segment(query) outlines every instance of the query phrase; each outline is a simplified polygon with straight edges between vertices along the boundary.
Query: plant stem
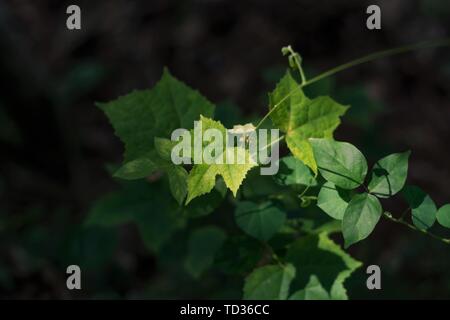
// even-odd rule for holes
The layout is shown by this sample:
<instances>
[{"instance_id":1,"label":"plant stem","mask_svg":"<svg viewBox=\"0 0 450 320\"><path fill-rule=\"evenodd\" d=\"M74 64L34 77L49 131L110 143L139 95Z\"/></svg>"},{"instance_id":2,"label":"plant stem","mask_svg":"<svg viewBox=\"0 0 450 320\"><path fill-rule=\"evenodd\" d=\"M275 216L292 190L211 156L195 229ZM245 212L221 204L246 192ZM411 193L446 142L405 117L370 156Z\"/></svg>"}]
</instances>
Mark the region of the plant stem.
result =
<instances>
[{"instance_id":1,"label":"plant stem","mask_svg":"<svg viewBox=\"0 0 450 320\"><path fill-rule=\"evenodd\" d=\"M406 216L406 214L412 209L409 207L405 209L402 213L398 219L399 220L403 221L405 216Z\"/></svg>"},{"instance_id":2,"label":"plant stem","mask_svg":"<svg viewBox=\"0 0 450 320\"><path fill-rule=\"evenodd\" d=\"M436 235L425 230L421 229L420 229L409 223L401 219L397 219L393 217L391 213L387 212L383 212L383 216L389 220L396 223L402 224L411 229L427 235L433 238L441 241L447 244L450 244L450 239L448 238L443 238Z\"/></svg>"},{"instance_id":3,"label":"plant stem","mask_svg":"<svg viewBox=\"0 0 450 320\"><path fill-rule=\"evenodd\" d=\"M309 80L303 82L297 87L291 91L276 104L261 120L257 125L256 128L259 128L266 119L288 98L297 90L330 76L347 69L360 64L368 62L385 57L391 56L403 53L421 49L436 47L446 46L450 46L450 41L449 37L444 39L421 42L420 43L404 46L386 50L373 53L363 57L356 59L344 64L337 66L314 77Z\"/></svg>"},{"instance_id":4,"label":"plant stem","mask_svg":"<svg viewBox=\"0 0 450 320\"><path fill-rule=\"evenodd\" d=\"M450 39L448 38L438 40L421 42L419 43L376 52L335 67L318 75L310 80L306 80L301 67L296 59L297 66L301 74L302 83L291 91L276 104L274 106L259 122L255 128L255 130L259 128L270 115L287 99L297 90L328 77L357 65L378 59L403 53L426 48L446 46L450 46ZM450 238L443 238L436 235L425 230L418 228L403 220L405 213L404 211L399 219L394 218L390 212L383 212L384 217L393 222L401 224L411 229L429 236L450 245ZM275 143L282 140L285 136L281 136L280 138L266 146L265 149ZM303 196L309 188L307 188L302 192L301 196Z\"/></svg>"},{"instance_id":5,"label":"plant stem","mask_svg":"<svg viewBox=\"0 0 450 320\"><path fill-rule=\"evenodd\" d=\"M297 62L297 66L300 73L301 79L303 85L307 82L306 79L303 69L299 63L300 62Z\"/></svg>"},{"instance_id":6,"label":"plant stem","mask_svg":"<svg viewBox=\"0 0 450 320\"><path fill-rule=\"evenodd\" d=\"M279 138L263 147L261 150L261 151L265 150L270 147L274 144L277 143L285 138L285 136L283 135L279 137Z\"/></svg>"},{"instance_id":7,"label":"plant stem","mask_svg":"<svg viewBox=\"0 0 450 320\"><path fill-rule=\"evenodd\" d=\"M310 188L309 184L308 186L305 187L305 188L299 196L299 198L302 198L305 194Z\"/></svg>"},{"instance_id":8,"label":"plant stem","mask_svg":"<svg viewBox=\"0 0 450 320\"><path fill-rule=\"evenodd\" d=\"M268 251L269 254L271 259L275 262L281 267L284 267L284 265L280 258L279 257L275 252L272 247L268 244L266 243L262 243L264 248Z\"/></svg>"},{"instance_id":9,"label":"plant stem","mask_svg":"<svg viewBox=\"0 0 450 320\"><path fill-rule=\"evenodd\" d=\"M446 46L450 46L450 39L447 38L438 40L427 41L405 46L395 48L376 52L349 62L338 66L327 71L311 79L304 84L304 86L311 84L339 72L360 64L368 62L385 57L412 51L422 49L434 47Z\"/></svg>"},{"instance_id":10,"label":"plant stem","mask_svg":"<svg viewBox=\"0 0 450 320\"><path fill-rule=\"evenodd\" d=\"M297 68L300 74L301 80L302 85L306 82L306 78L303 69L301 65L302 63L302 59L300 55L292 49L293 48L289 45L290 46L285 47L282 49L283 55L288 54L289 54L289 58L288 56L290 66L293 68Z\"/></svg>"}]
</instances>

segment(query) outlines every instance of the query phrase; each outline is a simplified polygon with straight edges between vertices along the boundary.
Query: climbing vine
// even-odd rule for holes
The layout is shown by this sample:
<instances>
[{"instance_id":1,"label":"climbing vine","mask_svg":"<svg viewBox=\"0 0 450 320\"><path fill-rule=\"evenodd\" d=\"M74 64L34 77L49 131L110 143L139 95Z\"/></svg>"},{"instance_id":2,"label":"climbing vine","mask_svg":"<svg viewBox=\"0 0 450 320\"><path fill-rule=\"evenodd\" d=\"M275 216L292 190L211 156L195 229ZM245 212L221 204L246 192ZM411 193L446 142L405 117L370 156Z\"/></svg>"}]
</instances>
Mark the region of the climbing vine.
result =
<instances>
[{"instance_id":1,"label":"climbing vine","mask_svg":"<svg viewBox=\"0 0 450 320\"><path fill-rule=\"evenodd\" d=\"M341 104L328 96L309 97L303 88L348 68L376 59L423 48L450 45L448 40L424 43L378 52L339 66L309 79L304 75L302 57L289 46L282 48L282 54L288 57L289 68L269 94L268 111L256 124L236 125L233 130L248 132L257 130L264 126L279 129L282 134L270 146L277 142L289 149L289 154L279 159L279 170L274 176L260 176L255 163L233 164L211 163L176 164L170 159L175 143L171 138L172 132L179 128L194 131L194 121L200 122L205 130L212 127L225 135L226 127L214 118L215 106L199 93L178 80L165 68L161 80L151 89L136 91L110 102L97 104L108 117L117 135L123 142L125 151L123 164L112 173L123 182L121 190L100 200L92 210L86 224L111 226L129 222L136 222L142 238L150 250L156 253L162 253L176 234L182 230L187 234L183 267L192 277L199 278L209 269L215 268L225 273L238 275L243 281L243 299L348 299L344 282L362 263L354 259L329 236L334 233L341 233L345 249L368 238L382 217L450 245L450 240L429 231L436 222L445 228L450 228L450 204L437 208L431 197L418 187L407 184L408 161L413 152L407 150L387 155L381 155L376 163L369 164L361 151L349 142L335 140L333 135L350 106ZM384 211L381 200L401 195L409 205L403 213L396 214ZM233 225L206 219L222 207L227 212L234 210ZM228 153L225 145L219 152ZM198 224L203 218L207 224Z\"/></svg>"}]
</instances>

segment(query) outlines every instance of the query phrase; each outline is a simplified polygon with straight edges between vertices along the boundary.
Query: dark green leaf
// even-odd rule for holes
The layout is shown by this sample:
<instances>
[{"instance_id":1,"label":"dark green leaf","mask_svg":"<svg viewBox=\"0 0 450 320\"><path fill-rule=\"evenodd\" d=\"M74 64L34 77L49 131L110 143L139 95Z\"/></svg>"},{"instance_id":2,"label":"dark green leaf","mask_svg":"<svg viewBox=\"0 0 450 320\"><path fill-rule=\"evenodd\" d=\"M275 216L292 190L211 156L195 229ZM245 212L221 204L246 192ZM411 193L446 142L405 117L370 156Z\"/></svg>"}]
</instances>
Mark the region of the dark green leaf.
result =
<instances>
[{"instance_id":1,"label":"dark green leaf","mask_svg":"<svg viewBox=\"0 0 450 320\"><path fill-rule=\"evenodd\" d=\"M418 187L414 186L406 186L403 193L406 200L410 206L412 210L412 220L414 225L419 229L426 230L431 227L434 223L436 219L437 209L435 204L433 200L422 190Z\"/></svg>"},{"instance_id":2,"label":"dark green leaf","mask_svg":"<svg viewBox=\"0 0 450 320\"><path fill-rule=\"evenodd\" d=\"M263 255L263 247L259 241L250 237L242 235L227 238L227 240L216 255L215 264L220 270L227 274L248 274L257 264L261 259Z\"/></svg>"},{"instance_id":3,"label":"dark green leaf","mask_svg":"<svg viewBox=\"0 0 450 320\"><path fill-rule=\"evenodd\" d=\"M138 158L125 163L114 173L114 177L127 180L132 180L141 179L149 176L156 171L163 169L167 166L172 165L162 159L153 151L144 157Z\"/></svg>"},{"instance_id":4,"label":"dark green leaf","mask_svg":"<svg viewBox=\"0 0 450 320\"><path fill-rule=\"evenodd\" d=\"M290 245L286 257L286 261L293 264L298 271L297 275L292 285L292 290L299 290L304 288L312 275L316 275L324 288L330 293L332 299L346 299L347 297L345 289L343 285L345 280L349 277L354 270L361 266L361 263L355 260L330 239L327 232L323 232L318 234L301 237Z\"/></svg>"},{"instance_id":5,"label":"dark green leaf","mask_svg":"<svg viewBox=\"0 0 450 320\"><path fill-rule=\"evenodd\" d=\"M185 218L181 213L180 207L169 197L163 195L164 190L160 182L150 183L143 180L123 183L121 190L112 193L97 201L91 210L87 219L86 225L113 226L129 222L133 222L137 224L139 230L143 241L151 251L158 251L165 242L180 228L184 226L185 222Z\"/></svg>"},{"instance_id":6,"label":"dark green leaf","mask_svg":"<svg viewBox=\"0 0 450 320\"><path fill-rule=\"evenodd\" d=\"M145 164L143 168L145 172L141 173L134 171L134 176L142 177L151 173L149 165L145 163L143 159L148 158L153 162L156 154L154 144L154 137L170 137L172 131L178 128L193 129L194 122L201 115L211 117L214 112L214 106L197 92L176 79L165 69L161 79L151 90L136 91L107 103L99 103L98 105L106 114L115 130L116 135L122 140L125 145L124 165L134 160L141 159L139 165Z\"/></svg>"},{"instance_id":7,"label":"dark green leaf","mask_svg":"<svg viewBox=\"0 0 450 320\"><path fill-rule=\"evenodd\" d=\"M236 223L243 231L252 236L263 241L269 240L283 225L286 219L286 214L278 208L271 202L266 202L258 204L253 202L246 201L237 203L237 208L235 212Z\"/></svg>"},{"instance_id":8,"label":"dark green leaf","mask_svg":"<svg viewBox=\"0 0 450 320\"><path fill-rule=\"evenodd\" d=\"M403 187L407 178L408 164L408 159L410 155L410 151L402 153L397 153L386 156L377 162L372 170L372 176L368 188L371 193L381 198L387 198L392 196L399 192Z\"/></svg>"},{"instance_id":9,"label":"dark green leaf","mask_svg":"<svg viewBox=\"0 0 450 320\"><path fill-rule=\"evenodd\" d=\"M113 255L116 248L117 240L116 232L108 228L94 226L82 228L77 227L69 233L69 235L60 245L60 250L58 257L63 265L69 265L75 263L81 267L84 271L95 269L100 269L105 267L107 263L113 259Z\"/></svg>"},{"instance_id":10,"label":"dark green leaf","mask_svg":"<svg viewBox=\"0 0 450 320\"><path fill-rule=\"evenodd\" d=\"M289 185L296 185L315 186L317 183L310 169L303 162L292 156L288 156L281 159L280 160L278 173L274 177L275 181L279 184L284 186Z\"/></svg>"},{"instance_id":11,"label":"dark green leaf","mask_svg":"<svg viewBox=\"0 0 450 320\"><path fill-rule=\"evenodd\" d=\"M225 233L220 229L214 226L208 226L195 230L190 236L188 244L188 254L184 264L186 269L193 277L197 278L212 265L215 255L222 245L226 237Z\"/></svg>"},{"instance_id":12,"label":"dark green leaf","mask_svg":"<svg viewBox=\"0 0 450 320\"><path fill-rule=\"evenodd\" d=\"M264 266L254 270L246 279L245 282L243 298L247 300L284 300L288 298L290 284L296 273L295 268L289 264L285 266L273 265Z\"/></svg>"},{"instance_id":13,"label":"dark green leaf","mask_svg":"<svg viewBox=\"0 0 450 320\"><path fill-rule=\"evenodd\" d=\"M439 209L437 213L437 219L439 223L440 224L445 227L448 228L450 228L450 204L446 204Z\"/></svg>"},{"instance_id":14,"label":"dark green leaf","mask_svg":"<svg viewBox=\"0 0 450 320\"><path fill-rule=\"evenodd\" d=\"M375 227L381 217L382 209L380 202L375 196L367 193L354 195L347 207L344 214L342 222L342 231L345 241L345 247L347 248L351 245L368 237Z\"/></svg>"},{"instance_id":15,"label":"dark green leaf","mask_svg":"<svg viewBox=\"0 0 450 320\"><path fill-rule=\"evenodd\" d=\"M214 188L211 192L202 196L198 197L193 200L187 205L182 208L183 215L189 218L197 218L205 216L211 213L221 204L224 199L227 189L222 179L218 179Z\"/></svg>"}]
</instances>

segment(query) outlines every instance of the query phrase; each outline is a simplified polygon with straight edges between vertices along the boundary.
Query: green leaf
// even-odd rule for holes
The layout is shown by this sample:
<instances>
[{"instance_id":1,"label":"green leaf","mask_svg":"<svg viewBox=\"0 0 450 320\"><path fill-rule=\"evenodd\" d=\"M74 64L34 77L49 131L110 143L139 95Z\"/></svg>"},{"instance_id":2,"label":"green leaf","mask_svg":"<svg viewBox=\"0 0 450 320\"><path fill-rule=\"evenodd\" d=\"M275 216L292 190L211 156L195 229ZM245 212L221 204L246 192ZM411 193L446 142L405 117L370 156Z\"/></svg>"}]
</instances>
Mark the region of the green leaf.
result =
<instances>
[{"instance_id":1,"label":"green leaf","mask_svg":"<svg viewBox=\"0 0 450 320\"><path fill-rule=\"evenodd\" d=\"M269 240L284 224L286 220L286 214L278 208L270 201L259 204L247 201L238 202L236 211L235 212L235 217L237 225L246 233L260 240L265 241Z\"/></svg>"},{"instance_id":2,"label":"green leaf","mask_svg":"<svg viewBox=\"0 0 450 320\"><path fill-rule=\"evenodd\" d=\"M191 129L201 114L211 118L214 112L214 106L197 92L176 79L165 68L161 80L150 90L135 91L110 102L97 104L107 115L117 135L125 145L124 165L136 159L141 159L140 165L145 163L142 159L148 158L153 162L156 155L154 144L154 137L169 137L174 129L181 128ZM153 168L147 164L143 166L145 173L139 175L136 171L134 175L139 176L148 175Z\"/></svg>"},{"instance_id":3,"label":"green leaf","mask_svg":"<svg viewBox=\"0 0 450 320\"><path fill-rule=\"evenodd\" d=\"M274 181L273 176L265 175L261 175L258 167L253 167L248 173L246 177L245 182L242 186L242 196L246 199L254 199L256 198L267 199L268 196L276 193L280 191L280 186Z\"/></svg>"},{"instance_id":4,"label":"green leaf","mask_svg":"<svg viewBox=\"0 0 450 320\"><path fill-rule=\"evenodd\" d=\"M164 172L167 174L170 186L170 191L179 204L182 205L187 193L187 181L188 173L181 165L177 165L156 156L151 159L149 157L136 159L125 164L115 172L114 177L121 178L127 180L132 180L144 178L155 172L157 170Z\"/></svg>"},{"instance_id":5,"label":"green leaf","mask_svg":"<svg viewBox=\"0 0 450 320\"><path fill-rule=\"evenodd\" d=\"M86 226L96 226L111 227L126 223L133 221L134 213L139 212L150 212L151 206L150 200L152 197L150 192L154 191L154 189L147 181L139 181L129 182L127 181L122 183L121 189L107 194L95 202L93 206L88 213L85 223Z\"/></svg>"},{"instance_id":6,"label":"green leaf","mask_svg":"<svg viewBox=\"0 0 450 320\"><path fill-rule=\"evenodd\" d=\"M110 102L97 104L107 115L117 135L125 145L124 163L115 174L115 177L130 180L144 178L159 170L168 173L172 194L178 202L182 203L186 195L186 171L181 167L176 167L170 160L170 151L173 144L170 140L157 137L169 137L174 129L181 128L191 129L200 115L212 116L214 112L214 106L197 92L176 79L165 68L161 80L150 90L135 91Z\"/></svg>"},{"instance_id":7,"label":"green leaf","mask_svg":"<svg viewBox=\"0 0 450 320\"><path fill-rule=\"evenodd\" d=\"M316 180L308 167L304 163L292 156L280 158L279 171L274 177L275 181L279 184L284 186L291 185L298 185L313 186L317 185Z\"/></svg>"},{"instance_id":8,"label":"green leaf","mask_svg":"<svg viewBox=\"0 0 450 320\"><path fill-rule=\"evenodd\" d=\"M188 253L184 265L186 269L193 277L198 278L212 265L215 255L222 246L226 237L225 233L217 227L213 226L207 226L193 231L188 240Z\"/></svg>"},{"instance_id":9,"label":"green leaf","mask_svg":"<svg viewBox=\"0 0 450 320\"><path fill-rule=\"evenodd\" d=\"M361 152L354 146L346 142L340 142L329 139L310 139L314 154L316 160L321 174L325 179L344 189L355 189L363 183L367 172L367 163L365 158Z\"/></svg>"},{"instance_id":10,"label":"green leaf","mask_svg":"<svg viewBox=\"0 0 450 320\"><path fill-rule=\"evenodd\" d=\"M447 204L443 206L437 211L437 221L443 226L447 228L450 228L450 204Z\"/></svg>"},{"instance_id":11,"label":"green leaf","mask_svg":"<svg viewBox=\"0 0 450 320\"><path fill-rule=\"evenodd\" d=\"M321 224L316 227L311 228L310 232L313 233L319 234L323 232L330 234L336 233L342 231L342 224L340 220L332 220Z\"/></svg>"},{"instance_id":12,"label":"green leaf","mask_svg":"<svg viewBox=\"0 0 450 320\"><path fill-rule=\"evenodd\" d=\"M289 300L329 300L330 298L328 292L324 289L316 275L311 275L311 276L308 283L305 288L296 292L292 295L290 296Z\"/></svg>"},{"instance_id":13,"label":"green leaf","mask_svg":"<svg viewBox=\"0 0 450 320\"><path fill-rule=\"evenodd\" d=\"M304 288L312 275L316 275L325 290L329 291L331 299L348 299L344 285L345 280L352 274L354 270L361 266L361 263L350 256L329 238L327 232L323 232L319 234L314 234L299 238L289 246L286 255L286 261L292 264L299 271L292 285L292 289L296 291Z\"/></svg>"},{"instance_id":14,"label":"green leaf","mask_svg":"<svg viewBox=\"0 0 450 320\"><path fill-rule=\"evenodd\" d=\"M250 273L261 259L264 253L264 248L259 241L250 237L243 235L239 235L237 236L229 237L224 244L216 256L214 265L218 267L223 272L227 274L233 274L244 275Z\"/></svg>"},{"instance_id":15,"label":"green leaf","mask_svg":"<svg viewBox=\"0 0 450 320\"><path fill-rule=\"evenodd\" d=\"M235 197L238 190L247 173L252 167L256 166L255 162L250 161L250 155L248 150L244 149L245 160L245 164L227 164L226 160L233 152L236 161L239 147L230 147L224 146L222 153L215 155L217 160L222 158L222 164L218 163L208 164L204 163L200 164L195 164L189 173L187 182L188 186L188 196L186 201L186 205L196 197L210 192L215 185L216 177L217 175L222 176L226 185L232 192ZM223 135L223 141L225 141L226 129L221 123L201 116L200 120L202 124L202 131L211 128L219 129Z\"/></svg>"},{"instance_id":16,"label":"green leaf","mask_svg":"<svg viewBox=\"0 0 450 320\"><path fill-rule=\"evenodd\" d=\"M377 162L372 170L372 176L368 188L370 192L380 198L387 198L392 196L399 192L403 187L407 178L408 164L408 159L410 155L410 151L402 153L397 153L386 156Z\"/></svg>"},{"instance_id":17,"label":"green leaf","mask_svg":"<svg viewBox=\"0 0 450 320\"><path fill-rule=\"evenodd\" d=\"M264 266L254 270L245 280L243 296L244 300L284 300L288 297L290 285L296 274L295 268L289 264L285 266L273 265Z\"/></svg>"},{"instance_id":18,"label":"green leaf","mask_svg":"<svg viewBox=\"0 0 450 320\"><path fill-rule=\"evenodd\" d=\"M348 190L341 189L330 182L326 182L322 187L319 192L317 202L317 206L330 216L335 219L342 220L345 211L347 207L350 200L350 194Z\"/></svg>"},{"instance_id":19,"label":"green leaf","mask_svg":"<svg viewBox=\"0 0 450 320\"><path fill-rule=\"evenodd\" d=\"M203 217L211 213L216 209L217 209L224 199L226 192L226 187L222 179L218 179L214 188L211 192L205 195L198 197L193 200L187 205L182 207L182 212L186 217L191 218L196 218Z\"/></svg>"},{"instance_id":20,"label":"green leaf","mask_svg":"<svg viewBox=\"0 0 450 320\"><path fill-rule=\"evenodd\" d=\"M170 165L165 161L158 156L154 151L153 151L144 157L138 158L125 163L114 173L114 177L127 180L132 180L141 179L147 177L153 173L158 170L164 169L165 167Z\"/></svg>"},{"instance_id":21,"label":"green leaf","mask_svg":"<svg viewBox=\"0 0 450 320\"><path fill-rule=\"evenodd\" d=\"M63 264L70 264L76 261L80 268L91 271L96 270L104 270L113 259L117 246L117 232L109 228L99 227L83 227L77 226L72 229L65 229L65 237L57 243L59 251L56 258ZM49 236L55 241L54 236Z\"/></svg>"},{"instance_id":22,"label":"green leaf","mask_svg":"<svg viewBox=\"0 0 450 320\"><path fill-rule=\"evenodd\" d=\"M428 195L418 187L414 186L406 186L403 193L406 200L410 206L412 210L412 220L414 225L419 229L426 230L431 227L434 223L436 219L437 210L436 206L434 202L429 195Z\"/></svg>"},{"instance_id":23,"label":"green leaf","mask_svg":"<svg viewBox=\"0 0 450 320\"><path fill-rule=\"evenodd\" d=\"M347 248L351 245L368 237L375 227L381 217L382 209L380 202L375 196L367 193L359 194L353 196L346 209L342 221L342 231L345 242L345 247Z\"/></svg>"},{"instance_id":24,"label":"green leaf","mask_svg":"<svg viewBox=\"0 0 450 320\"><path fill-rule=\"evenodd\" d=\"M240 122L243 118L242 109L231 101L229 100L218 103L215 110L215 114L214 118L222 123L225 127L230 128L234 125Z\"/></svg>"},{"instance_id":25,"label":"green leaf","mask_svg":"<svg viewBox=\"0 0 450 320\"><path fill-rule=\"evenodd\" d=\"M114 175L115 177L129 180L144 178L158 170L166 173L168 177L171 193L178 203L181 206L187 194L187 182L188 172L180 165L176 165L171 162L170 157L171 147L173 144L169 139L155 138L155 142L156 152L160 155L156 155L155 151L152 151L152 156L148 156L143 158L139 158L131 161L125 164L116 171Z\"/></svg>"},{"instance_id":26,"label":"green leaf","mask_svg":"<svg viewBox=\"0 0 450 320\"><path fill-rule=\"evenodd\" d=\"M160 181L151 184L144 180L139 181L128 181L123 183L121 190L109 194L98 200L90 211L87 219L85 223L88 226L108 226L110 227L132 222L136 224L140 233L142 240L151 251L158 251L171 237L174 233L185 225L185 219L180 213L180 209L172 199L163 195L163 189Z\"/></svg>"},{"instance_id":27,"label":"green leaf","mask_svg":"<svg viewBox=\"0 0 450 320\"><path fill-rule=\"evenodd\" d=\"M277 108L271 115L271 119L275 126L286 133L286 142L293 155L303 162L312 169L314 173L317 173L317 167L308 138L332 138L334 131L340 123L340 118L347 110L349 106L344 106L337 103L329 97L323 96L311 100L306 97L298 84L288 71L278 84L273 92L269 96L269 101L270 109Z\"/></svg>"},{"instance_id":28,"label":"green leaf","mask_svg":"<svg viewBox=\"0 0 450 320\"><path fill-rule=\"evenodd\" d=\"M155 137L154 142L155 149L158 155L163 159L167 161L171 161L171 154L172 148L179 142L174 141L164 138Z\"/></svg>"},{"instance_id":29,"label":"green leaf","mask_svg":"<svg viewBox=\"0 0 450 320\"><path fill-rule=\"evenodd\" d=\"M170 190L175 199L180 206L182 205L187 194L187 180L188 174L186 170L182 166L176 165L172 165L165 168L165 172L167 173L169 182Z\"/></svg>"}]
</instances>

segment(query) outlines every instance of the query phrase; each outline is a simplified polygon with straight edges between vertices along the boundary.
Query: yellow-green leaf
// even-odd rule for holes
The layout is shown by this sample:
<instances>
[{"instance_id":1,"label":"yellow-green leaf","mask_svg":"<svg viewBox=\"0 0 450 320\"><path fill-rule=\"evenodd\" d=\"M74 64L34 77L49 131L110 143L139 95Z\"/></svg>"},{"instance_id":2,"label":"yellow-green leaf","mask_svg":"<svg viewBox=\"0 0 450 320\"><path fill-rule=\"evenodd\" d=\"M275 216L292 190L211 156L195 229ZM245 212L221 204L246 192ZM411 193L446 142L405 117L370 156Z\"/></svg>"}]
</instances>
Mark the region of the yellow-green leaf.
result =
<instances>
[{"instance_id":1,"label":"yellow-green leaf","mask_svg":"<svg viewBox=\"0 0 450 320\"><path fill-rule=\"evenodd\" d=\"M308 138L332 138L334 131L340 123L340 118L346 111L349 107L337 103L329 97L325 96L318 97L312 100L307 97L299 85L288 71L277 85L275 89L269 96L270 109L277 108L271 113L271 118L275 126L286 133L286 142L293 155L302 161L317 174L317 165Z\"/></svg>"},{"instance_id":2,"label":"yellow-green leaf","mask_svg":"<svg viewBox=\"0 0 450 320\"><path fill-rule=\"evenodd\" d=\"M237 158L237 153L242 150L238 147L227 147L225 142L226 128L219 122L201 116L202 129L209 128L214 128L220 130L223 134L224 142L222 152L215 155L217 161L220 157L223 163L216 162L211 164L202 163L200 164L195 164L189 173L187 181L188 193L186 204L196 197L210 192L214 186L217 175L222 176L226 185L232 192L235 197L238 190L247 173L252 167L256 166L255 162L250 161L250 155L248 150L244 150L245 160L245 164L231 163L226 163L230 155L234 153L235 161Z\"/></svg>"}]
</instances>

